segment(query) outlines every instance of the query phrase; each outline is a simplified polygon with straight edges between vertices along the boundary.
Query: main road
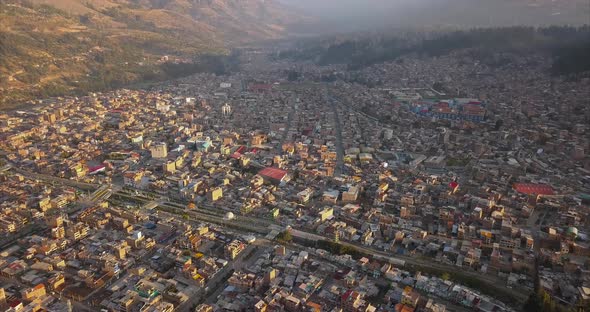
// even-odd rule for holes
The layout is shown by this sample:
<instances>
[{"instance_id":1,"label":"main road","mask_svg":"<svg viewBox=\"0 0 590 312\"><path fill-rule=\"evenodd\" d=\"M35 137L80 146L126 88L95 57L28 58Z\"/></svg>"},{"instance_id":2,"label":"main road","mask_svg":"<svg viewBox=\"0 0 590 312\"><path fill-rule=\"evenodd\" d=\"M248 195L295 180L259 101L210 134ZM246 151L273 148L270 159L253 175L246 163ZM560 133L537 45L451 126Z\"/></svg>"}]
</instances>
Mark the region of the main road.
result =
<instances>
[{"instance_id":1,"label":"main road","mask_svg":"<svg viewBox=\"0 0 590 312\"><path fill-rule=\"evenodd\" d=\"M449 272L454 272L460 270L461 274L477 280L492 289L501 289L512 294L517 300L524 302L527 298L527 294L519 290L509 289L505 286L505 281L494 276L473 271L466 271L455 266L410 256L393 256L389 253L359 244L341 241L340 244L356 249L365 254L373 256L382 260L387 261L395 265L403 266L407 264ZM184 216L188 215L190 221L202 221L239 229L243 231L249 231L257 233L267 233L273 229L283 228L272 220L246 216L238 216L233 220L228 220L220 215L220 211L206 205L201 205L199 209L194 210L190 210L183 208L184 206L174 203L158 203L158 207L166 213L170 213L179 216ZM300 229L291 229L291 232L294 237L317 241L322 240L326 240L326 237ZM145 198L138 201L146 202ZM134 196L126 195L131 198Z\"/></svg>"},{"instance_id":2,"label":"main road","mask_svg":"<svg viewBox=\"0 0 590 312\"><path fill-rule=\"evenodd\" d=\"M339 105L336 104L336 100L330 95L329 96L328 92L326 88L324 91L324 96L327 101L330 105L332 109L334 116L334 122L336 142L336 151L337 155L336 166L334 173L335 176L338 177L342 174L342 170L344 166L344 151L342 135L342 130L339 115L338 109Z\"/></svg>"},{"instance_id":3,"label":"main road","mask_svg":"<svg viewBox=\"0 0 590 312\"><path fill-rule=\"evenodd\" d=\"M285 128L278 145L276 148L276 153L280 155L281 153L282 155L282 146L285 142L291 129L292 123L293 118L296 113L296 107L298 104L293 99L293 94L288 100L290 104L291 108L288 114L287 121Z\"/></svg>"}]
</instances>

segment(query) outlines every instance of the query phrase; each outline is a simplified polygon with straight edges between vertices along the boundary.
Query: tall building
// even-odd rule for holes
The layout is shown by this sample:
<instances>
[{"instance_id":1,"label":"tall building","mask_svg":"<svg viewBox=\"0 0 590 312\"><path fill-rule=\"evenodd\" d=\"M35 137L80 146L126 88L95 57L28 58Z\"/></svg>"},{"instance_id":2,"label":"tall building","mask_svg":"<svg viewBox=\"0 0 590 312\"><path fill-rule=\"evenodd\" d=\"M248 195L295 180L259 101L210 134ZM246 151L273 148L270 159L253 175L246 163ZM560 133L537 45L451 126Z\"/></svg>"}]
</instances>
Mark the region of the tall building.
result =
<instances>
[{"instance_id":1,"label":"tall building","mask_svg":"<svg viewBox=\"0 0 590 312\"><path fill-rule=\"evenodd\" d=\"M222 107L222 114L225 116L227 116L231 114L232 110L231 106L227 103L225 103Z\"/></svg>"},{"instance_id":2,"label":"tall building","mask_svg":"<svg viewBox=\"0 0 590 312\"><path fill-rule=\"evenodd\" d=\"M167 147L166 143L159 143L150 148L152 158L166 158L167 156Z\"/></svg>"},{"instance_id":3,"label":"tall building","mask_svg":"<svg viewBox=\"0 0 590 312\"><path fill-rule=\"evenodd\" d=\"M47 221L48 225L53 228L57 227L61 227L63 224L64 219L63 218L61 215L54 215L56 216L49 217Z\"/></svg>"},{"instance_id":4,"label":"tall building","mask_svg":"<svg viewBox=\"0 0 590 312\"><path fill-rule=\"evenodd\" d=\"M6 297L5 293L4 288L0 288L0 308L5 307L7 302L6 301Z\"/></svg>"}]
</instances>

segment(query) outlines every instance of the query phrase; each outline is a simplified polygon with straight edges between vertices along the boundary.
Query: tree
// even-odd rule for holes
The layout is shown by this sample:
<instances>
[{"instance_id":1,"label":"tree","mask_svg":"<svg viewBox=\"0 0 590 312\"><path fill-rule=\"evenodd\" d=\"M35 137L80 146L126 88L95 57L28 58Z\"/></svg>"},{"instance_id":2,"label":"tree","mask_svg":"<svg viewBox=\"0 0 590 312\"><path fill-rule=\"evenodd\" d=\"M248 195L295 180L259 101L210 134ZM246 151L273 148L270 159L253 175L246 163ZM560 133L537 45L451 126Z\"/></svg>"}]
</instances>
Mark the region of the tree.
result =
<instances>
[{"instance_id":1,"label":"tree","mask_svg":"<svg viewBox=\"0 0 590 312\"><path fill-rule=\"evenodd\" d=\"M503 120L502 119L498 119L495 124L494 130L495 129L497 132L500 129L503 124Z\"/></svg>"},{"instance_id":2,"label":"tree","mask_svg":"<svg viewBox=\"0 0 590 312\"><path fill-rule=\"evenodd\" d=\"M292 235L289 231L283 231L277 235L277 240L284 243L288 243L292 241L293 238Z\"/></svg>"},{"instance_id":3,"label":"tree","mask_svg":"<svg viewBox=\"0 0 590 312\"><path fill-rule=\"evenodd\" d=\"M441 92L445 90L445 88L443 84L444 83L439 82L435 82L433 85L433 89L437 91Z\"/></svg>"},{"instance_id":4,"label":"tree","mask_svg":"<svg viewBox=\"0 0 590 312\"><path fill-rule=\"evenodd\" d=\"M446 281L450 280L451 277L449 273L447 272L446 272L441 275L441 279L445 280Z\"/></svg>"},{"instance_id":5,"label":"tree","mask_svg":"<svg viewBox=\"0 0 590 312\"><path fill-rule=\"evenodd\" d=\"M535 312L542 311L542 306L538 298L537 294L532 293L534 294L530 294L529 298L528 298L523 307L523 312Z\"/></svg>"},{"instance_id":6,"label":"tree","mask_svg":"<svg viewBox=\"0 0 590 312\"><path fill-rule=\"evenodd\" d=\"M529 297L523 306L523 312L564 312L571 311L566 308L560 305L552 298L550 294L543 290L539 291L540 292L531 293Z\"/></svg>"}]
</instances>

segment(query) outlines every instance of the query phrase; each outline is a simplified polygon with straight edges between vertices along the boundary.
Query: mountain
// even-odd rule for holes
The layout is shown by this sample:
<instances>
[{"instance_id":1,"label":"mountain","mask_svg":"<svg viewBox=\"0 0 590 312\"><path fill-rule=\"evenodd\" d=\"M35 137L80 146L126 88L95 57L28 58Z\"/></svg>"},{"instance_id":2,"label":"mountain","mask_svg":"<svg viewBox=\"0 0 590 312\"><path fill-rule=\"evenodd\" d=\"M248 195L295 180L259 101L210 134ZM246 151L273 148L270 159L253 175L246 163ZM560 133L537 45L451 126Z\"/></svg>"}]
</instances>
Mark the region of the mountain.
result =
<instances>
[{"instance_id":1,"label":"mountain","mask_svg":"<svg viewBox=\"0 0 590 312\"><path fill-rule=\"evenodd\" d=\"M162 60L189 61L196 55L210 53L226 55L230 47L257 40L277 38L285 35L287 25L300 21L300 16L293 13L283 5L271 0L38 0L5 0L0 2L0 107L11 108L26 99L110 88L147 80L170 78L162 68Z\"/></svg>"}]
</instances>

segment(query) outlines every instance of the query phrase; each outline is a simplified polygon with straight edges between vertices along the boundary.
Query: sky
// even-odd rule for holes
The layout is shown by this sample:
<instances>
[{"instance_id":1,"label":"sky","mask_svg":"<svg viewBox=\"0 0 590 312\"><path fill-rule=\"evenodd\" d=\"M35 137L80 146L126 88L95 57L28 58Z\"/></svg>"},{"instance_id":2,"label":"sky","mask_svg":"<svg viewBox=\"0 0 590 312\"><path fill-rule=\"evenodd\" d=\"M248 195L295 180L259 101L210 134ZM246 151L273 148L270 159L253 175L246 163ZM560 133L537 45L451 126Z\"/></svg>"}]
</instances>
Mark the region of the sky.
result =
<instances>
[{"instance_id":1,"label":"sky","mask_svg":"<svg viewBox=\"0 0 590 312\"><path fill-rule=\"evenodd\" d=\"M589 23L588 18L590 14L590 0L585 0L278 0L296 7L321 20L323 24L342 31L361 30L386 26L434 27L438 26L461 27L473 27L527 25L536 26L552 24L580 24Z\"/></svg>"}]
</instances>

